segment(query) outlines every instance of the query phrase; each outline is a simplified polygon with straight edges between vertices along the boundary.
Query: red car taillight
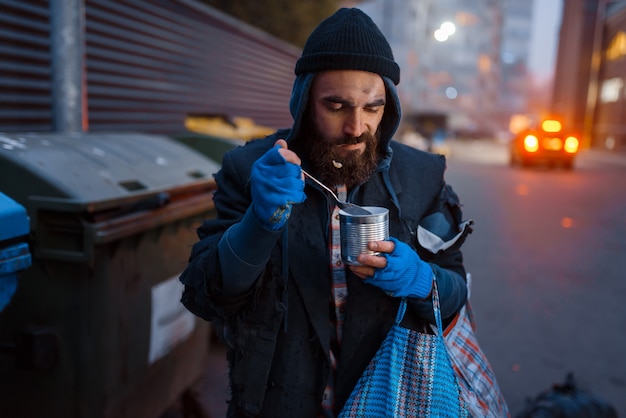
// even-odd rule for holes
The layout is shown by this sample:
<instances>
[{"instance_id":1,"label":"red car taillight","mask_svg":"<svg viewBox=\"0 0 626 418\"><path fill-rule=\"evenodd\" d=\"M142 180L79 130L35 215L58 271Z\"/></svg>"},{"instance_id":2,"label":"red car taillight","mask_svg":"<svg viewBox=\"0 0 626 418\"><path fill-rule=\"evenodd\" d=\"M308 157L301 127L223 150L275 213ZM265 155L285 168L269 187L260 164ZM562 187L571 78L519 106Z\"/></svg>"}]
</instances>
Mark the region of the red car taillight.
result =
<instances>
[{"instance_id":1,"label":"red car taillight","mask_svg":"<svg viewBox=\"0 0 626 418\"><path fill-rule=\"evenodd\" d=\"M572 154L577 152L579 147L579 142L577 138L572 136L570 136L566 138L564 146L564 150L568 153Z\"/></svg>"},{"instance_id":2,"label":"red car taillight","mask_svg":"<svg viewBox=\"0 0 626 418\"><path fill-rule=\"evenodd\" d=\"M537 152L539 148L539 142L537 137L533 135L527 135L524 139L523 144L524 142L524 149L528 152Z\"/></svg>"}]
</instances>

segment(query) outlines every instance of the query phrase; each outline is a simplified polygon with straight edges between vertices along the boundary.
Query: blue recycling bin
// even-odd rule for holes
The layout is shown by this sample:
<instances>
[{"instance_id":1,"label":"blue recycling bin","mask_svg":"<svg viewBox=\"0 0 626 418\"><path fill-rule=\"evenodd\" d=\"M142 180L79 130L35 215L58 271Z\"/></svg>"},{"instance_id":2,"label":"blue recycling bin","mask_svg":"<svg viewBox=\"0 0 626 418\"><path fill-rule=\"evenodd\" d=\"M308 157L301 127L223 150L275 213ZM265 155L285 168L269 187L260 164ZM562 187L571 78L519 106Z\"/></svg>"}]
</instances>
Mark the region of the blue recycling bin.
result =
<instances>
[{"instance_id":1,"label":"blue recycling bin","mask_svg":"<svg viewBox=\"0 0 626 418\"><path fill-rule=\"evenodd\" d=\"M8 305L18 286L18 273L31 266L31 257L26 239L30 229L30 222L25 208L1 192L0 193L0 312Z\"/></svg>"}]
</instances>

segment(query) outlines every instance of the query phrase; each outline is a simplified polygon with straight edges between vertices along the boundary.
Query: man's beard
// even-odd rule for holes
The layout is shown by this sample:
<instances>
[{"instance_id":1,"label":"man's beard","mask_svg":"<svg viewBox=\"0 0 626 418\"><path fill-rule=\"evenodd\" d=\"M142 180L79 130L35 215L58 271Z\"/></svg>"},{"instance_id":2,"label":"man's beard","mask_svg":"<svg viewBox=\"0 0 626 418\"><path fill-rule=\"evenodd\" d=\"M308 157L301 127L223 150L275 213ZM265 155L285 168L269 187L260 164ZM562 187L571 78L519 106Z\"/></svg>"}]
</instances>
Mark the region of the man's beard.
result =
<instances>
[{"instance_id":1,"label":"man's beard","mask_svg":"<svg viewBox=\"0 0 626 418\"><path fill-rule=\"evenodd\" d=\"M345 136L340 138L323 138L312 122L304 131L305 141L311 163L317 176L326 184L330 186L345 184L349 189L367 180L377 167L378 163L378 150L380 134L379 130L374 134L367 132L358 137ZM357 151L339 152L337 145L350 145L363 142L367 145L361 155Z\"/></svg>"}]
</instances>

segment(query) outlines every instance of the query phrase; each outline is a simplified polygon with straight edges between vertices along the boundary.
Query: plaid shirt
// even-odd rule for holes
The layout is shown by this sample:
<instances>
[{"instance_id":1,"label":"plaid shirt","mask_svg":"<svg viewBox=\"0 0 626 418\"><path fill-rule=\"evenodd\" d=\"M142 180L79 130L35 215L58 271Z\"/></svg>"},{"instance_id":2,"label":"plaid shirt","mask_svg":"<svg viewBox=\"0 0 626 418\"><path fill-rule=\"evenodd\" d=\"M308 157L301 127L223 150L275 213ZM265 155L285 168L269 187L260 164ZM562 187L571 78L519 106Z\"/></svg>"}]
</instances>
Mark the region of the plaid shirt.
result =
<instances>
[{"instance_id":1,"label":"plaid shirt","mask_svg":"<svg viewBox=\"0 0 626 418\"><path fill-rule=\"evenodd\" d=\"M337 369L336 358L338 356L342 340L343 325L345 317L345 312L344 308L347 301L348 294L347 290L345 270L345 266L341 258L339 209L336 205L333 209L331 217L329 239L330 269L332 273L332 284L330 313L332 334L330 355L331 365L332 369L325 389L322 407L321 417L329 418L333 417L334 395L334 375ZM347 195L347 190L345 185L337 187L337 194L340 200L345 200Z\"/></svg>"}]
</instances>

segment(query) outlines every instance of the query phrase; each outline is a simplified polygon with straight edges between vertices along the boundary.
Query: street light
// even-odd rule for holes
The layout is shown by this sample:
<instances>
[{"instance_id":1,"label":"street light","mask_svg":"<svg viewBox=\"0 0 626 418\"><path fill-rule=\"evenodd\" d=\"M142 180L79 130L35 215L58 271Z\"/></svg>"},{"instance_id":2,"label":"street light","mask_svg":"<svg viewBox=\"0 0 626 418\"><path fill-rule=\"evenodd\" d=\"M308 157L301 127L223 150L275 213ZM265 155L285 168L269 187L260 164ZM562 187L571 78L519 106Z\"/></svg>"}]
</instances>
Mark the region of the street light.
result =
<instances>
[{"instance_id":1,"label":"street light","mask_svg":"<svg viewBox=\"0 0 626 418\"><path fill-rule=\"evenodd\" d=\"M446 41L450 36L454 34L456 30L456 26L451 22L447 21L442 23L438 29L434 33L434 37L437 41L442 42Z\"/></svg>"}]
</instances>

